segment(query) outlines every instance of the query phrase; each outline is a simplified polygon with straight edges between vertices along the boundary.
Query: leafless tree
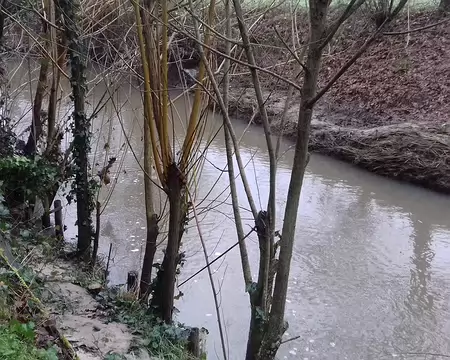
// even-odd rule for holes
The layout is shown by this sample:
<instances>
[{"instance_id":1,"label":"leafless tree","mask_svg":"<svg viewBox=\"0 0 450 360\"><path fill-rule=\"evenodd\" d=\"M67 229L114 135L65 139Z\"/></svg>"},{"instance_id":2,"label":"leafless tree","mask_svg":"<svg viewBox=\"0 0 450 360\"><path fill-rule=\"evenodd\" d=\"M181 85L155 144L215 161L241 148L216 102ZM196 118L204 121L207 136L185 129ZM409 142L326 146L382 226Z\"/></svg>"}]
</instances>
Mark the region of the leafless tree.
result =
<instances>
[{"instance_id":1,"label":"leafless tree","mask_svg":"<svg viewBox=\"0 0 450 360\"><path fill-rule=\"evenodd\" d=\"M281 343L281 339L288 326L284 318L286 299L292 254L295 237L300 195L306 166L309 157L308 145L312 115L316 103L365 51L377 37L381 31L400 11L408 0L402 0L394 7L392 1L384 19L373 33L350 59L331 79L322 89L317 89L323 51L344 22L359 9L365 0L351 0L336 21L330 21L328 15L330 4L329 0L309 0L309 21L310 29L304 64L292 49L289 50L295 57L303 71L300 84L288 82L297 89L301 88L301 102L298 116L295 152L282 229L279 242L275 240L276 150L272 142L270 125L267 116L259 78L260 69L256 63L240 1L234 0L234 8L247 61L247 65L251 74L259 110L265 133L270 165L270 189L267 207L261 211L256 208L240 157L239 146L228 113L227 97L228 91L228 79L226 74L224 81L225 87L222 94L211 69L206 67L223 114L228 162L228 170L237 234L239 239L244 279L250 297L251 311L251 319L246 356L247 360L273 360ZM245 245L238 199L236 191L233 162L233 152L236 159L255 223L255 228L259 242L260 256L257 280L253 281ZM236 60L230 56L230 48L228 44L225 55L225 71L229 68L228 60ZM231 36L228 24L225 38Z\"/></svg>"}]
</instances>

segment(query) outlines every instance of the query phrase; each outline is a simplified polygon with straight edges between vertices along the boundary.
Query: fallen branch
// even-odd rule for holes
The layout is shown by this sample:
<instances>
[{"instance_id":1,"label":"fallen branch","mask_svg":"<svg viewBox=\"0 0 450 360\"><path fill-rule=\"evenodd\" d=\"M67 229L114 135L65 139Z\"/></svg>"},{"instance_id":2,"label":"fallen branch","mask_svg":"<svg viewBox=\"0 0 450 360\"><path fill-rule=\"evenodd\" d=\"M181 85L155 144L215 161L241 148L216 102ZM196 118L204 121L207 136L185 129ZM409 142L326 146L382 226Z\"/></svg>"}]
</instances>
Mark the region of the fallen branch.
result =
<instances>
[{"instance_id":1,"label":"fallen branch","mask_svg":"<svg viewBox=\"0 0 450 360\"><path fill-rule=\"evenodd\" d=\"M402 35L409 34L422 31L425 30L435 27L450 21L450 18L449 18L436 23L435 23L425 26L415 29L402 31L396 32L384 32L383 35L389 36Z\"/></svg>"}]
</instances>

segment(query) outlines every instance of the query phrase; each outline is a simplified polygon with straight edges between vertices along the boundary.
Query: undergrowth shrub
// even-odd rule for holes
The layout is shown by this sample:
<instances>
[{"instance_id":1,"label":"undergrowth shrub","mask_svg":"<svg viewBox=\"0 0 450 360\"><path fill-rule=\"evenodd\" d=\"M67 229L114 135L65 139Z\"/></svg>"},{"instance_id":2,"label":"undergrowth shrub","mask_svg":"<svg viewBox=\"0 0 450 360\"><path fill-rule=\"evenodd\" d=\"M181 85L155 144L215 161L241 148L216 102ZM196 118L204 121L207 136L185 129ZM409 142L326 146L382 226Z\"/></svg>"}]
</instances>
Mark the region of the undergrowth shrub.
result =
<instances>
[{"instance_id":1,"label":"undergrowth shrub","mask_svg":"<svg viewBox=\"0 0 450 360\"><path fill-rule=\"evenodd\" d=\"M0 359L5 360L58 360L58 352L56 348L52 347L45 349L38 349L35 344L36 333L35 332L35 326L33 322L25 323L21 323L17 321L12 321L8 324L0 324Z\"/></svg>"},{"instance_id":2,"label":"undergrowth shrub","mask_svg":"<svg viewBox=\"0 0 450 360\"><path fill-rule=\"evenodd\" d=\"M115 308L112 315L113 319L129 326L135 334L139 334L143 339L142 343L135 345L145 347L150 354L164 360L189 360L193 359L186 349L188 337L190 330L182 325L170 324L166 324L162 322L153 315L149 309L139 302L134 300L129 300L119 295L114 298Z\"/></svg>"},{"instance_id":3,"label":"undergrowth shrub","mask_svg":"<svg viewBox=\"0 0 450 360\"><path fill-rule=\"evenodd\" d=\"M59 171L57 167L49 163L46 159L39 157L32 159L22 156L16 156L7 157L0 159L0 189L3 193L7 204L10 208L28 201L34 201L35 196L42 197L46 196L59 180Z\"/></svg>"}]
</instances>

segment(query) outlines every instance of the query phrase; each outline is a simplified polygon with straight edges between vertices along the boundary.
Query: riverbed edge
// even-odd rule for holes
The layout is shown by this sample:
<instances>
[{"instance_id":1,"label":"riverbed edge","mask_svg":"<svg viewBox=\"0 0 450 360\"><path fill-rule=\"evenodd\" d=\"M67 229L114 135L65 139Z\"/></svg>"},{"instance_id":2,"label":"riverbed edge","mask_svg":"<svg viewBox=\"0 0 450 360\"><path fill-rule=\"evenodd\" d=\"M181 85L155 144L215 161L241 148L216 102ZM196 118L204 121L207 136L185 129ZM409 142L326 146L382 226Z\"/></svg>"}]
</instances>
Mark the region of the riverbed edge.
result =
<instances>
[{"instance_id":1,"label":"riverbed edge","mask_svg":"<svg viewBox=\"0 0 450 360\"><path fill-rule=\"evenodd\" d=\"M366 111L352 112L345 108L332 105L325 100L319 103L314 110L309 143L309 151L341 160L381 176L417 185L427 189L446 194L450 193L450 123L431 124L427 122L411 122L405 121L387 124L381 121L379 126L375 126L373 121L367 122L372 125L367 126L361 117L374 115ZM300 99L295 97L290 101L284 122L282 116L288 92L263 89L263 96L267 113L271 126L272 133L294 141L297 137L297 123ZM230 91L229 104L229 115L245 122L252 122L257 125L262 125L253 89L235 87Z\"/></svg>"},{"instance_id":2,"label":"riverbed edge","mask_svg":"<svg viewBox=\"0 0 450 360\"><path fill-rule=\"evenodd\" d=\"M171 334L178 325L162 325L158 338L161 350L152 343L150 334L146 334L142 329L131 325L149 320L145 329L153 333L150 323L153 318L151 314L143 316L146 308L137 301L135 293L118 287L108 287L103 277L105 270L101 262L93 268L64 255L72 247L66 243L65 250L57 251L52 247L56 242L53 229L40 230L39 225L23 225L13 233L0 231L0 288L8 285L3 276L16 275L19 281L16 288L7 289L15 299L13 305L32 302L38 304L39 312L30 312L30 316L25 318L13 308L10 319L0 318L0 325L6 326L10 323L18 321L25 324L35 323L35 349L46 349L55 348L61 356L70 356L78 360L156 360L175 357L186 360L194 358L185 347L185 341L165 343L163 332L168 330ZM177 333L191 330L183 325ZM27 279L27 287L20 286L23 279ZM6 313L1 302L0 314ZM157 351L156 356L150 349ZM153 328L160 326L156 324Z\"/></svg>"}]
</instances>

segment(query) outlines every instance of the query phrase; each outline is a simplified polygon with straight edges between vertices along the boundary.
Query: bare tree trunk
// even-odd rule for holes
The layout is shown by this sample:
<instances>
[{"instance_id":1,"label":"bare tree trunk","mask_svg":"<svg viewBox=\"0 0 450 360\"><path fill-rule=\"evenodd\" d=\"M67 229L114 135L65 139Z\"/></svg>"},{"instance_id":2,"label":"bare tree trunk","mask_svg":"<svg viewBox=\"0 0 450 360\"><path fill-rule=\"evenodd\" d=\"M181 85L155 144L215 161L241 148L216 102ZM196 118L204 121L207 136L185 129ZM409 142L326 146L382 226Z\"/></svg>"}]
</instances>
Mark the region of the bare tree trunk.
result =
<instances>
[{"instance_id":1,"label":"bare tree trunk","mask_svg":"<svg viewBox=\"0 0 450 360\"><path fill-rule=\"evenodd\" d=\"M43 126L42 121L42 107L43 101L47 87L47 78L49 66L49 60L47 56L43 55L41 62L40 71L34 99L32 114L32 122L30 132L24 151L27 156L32 156L36 153L36 149L37 143L40 138L42 134L42 130Z\"/></svg>"},{"instance_id":2,"label":"bare tree trunk","mask_svg":"<svg viewBox=\"0 0 450 360\"><path fill-rule=\"evenodd\" d=\"M50 62L51 60L48 54L51 54L52 43L51 34L52 30L48 24L44 19L42 22L42 30L43 38L45 39L44 44L47 54L43 53L41 60L40 72L33 105L32 118L32 122L30 132L24 151L26 155L33 156L36 152L36 146L42 134L44 123L46 119L43 117L42 110L43 101L47 91L48 85L48 74ZM51 13L52 3L48 0L43 1L43 10L46 17Z\"/></svg>"},{"instance_id":3,"label":"bare tree trunk","mask_svg":"<svg viewBox=\"0 0 450 360\"><path fill-rule=\"evenodd\" d=\"M450 12L450 0L441 0L439 6L440 11L446 12Z\"/></svg>"},{"instance_id":4,"label":"bare tree trunk","mask_svg":"<svg viewBox=\"0 0 450 360\"><path fill-rule=\"evenodd\" d=\"M47 152L50 154L54 152L59 152L59 142L56 135L56 111L58 99L58 89L60 84L61 74L59 69L63 69L66 61L66 54L67 54L65 37L62 33L56 35L57 39L56 52L55 50L57 63L53 65L53 71L52 82L49 99L48 110L48 123L47 146ZM61 15L58 7L55 7L56 21L57 24L62 27L60 19Z\"/></svg>"},{"instance_id":5,"label":"bare tree trunk","mask_svg":"<svg viewBox=\"0 0 450 360\"><path fill-rule=\"evenodd\" d=\"M92 194L89 187L88 172L88 155L90 151L90 119L86 116L85 109L86 79L85 73L86 69L86 50L81 38L81 30L79 22L79 18L80 4L79 0L58 0L64 22L64 28L68 45L68 52L70 60L71 70L71 83L74 106L73 116L74 120L73 134L74 138L72 151L76 166L75 185L75 189L77 204L77 216L78 236L77 249L80 255L85 253L90 248L92 237L92 220L91 215L93 203Z\"/></svg>"},{"instance_id":6,"label":"bare tree trunk","mask_svg":"<svg viewBox=\"0 0 450 360\"><path fill-rule=\"evenodd\" d=\"M0 49L2 49L4 42L4 29L6 17L5 10L4 6L5 0L0 0Z\"/></svg>"},{"instance_id":7,"label":"bare tree trunk","mask_svg":"<svg viewBox=\"0 0 450 360\"><path fill-rule=\"evenodd\" d=\"M169 214L169 230L166 249L163 261L160 269L158 273L157 283L151 305L160 316L163 321L167 323L171 323L172 319L174 299L174 291L177 268L180 259L178 254L182 235L184 231L185 213L186 215L185 207L183 203L185 187L181 172L176 164L172 162L167 172L167 182L168 188L167 192L170 207Z\"/></svg>"},{"instance_id":8,"label":"bare tree trunk","mask_svg":"<svg viewBox=\"0 0 450 360\"><path fill-rule=\"evenodd\" d=\"M152 129L155 113L153 101L151 94L151 76L152 72L149 71L149 62L152 58L148 44L152 39L149 29L151 26L148 17L152 10L152 5L150 0L146 0L142 8L137 1L134 4L139 37L139 43L141 55L142 69L144 76L144 156L144 180L145 196L146 218L147 233L144 259L142 267L139 293L140 299L147 300L149 294L151 281L154 256L156 251L157 239L159 232L157 215L154 213L152 181L151 179L152 173L152 147L156 149L156 145L152 139ZM157 164L158 159L155 159L155 167ZM145 26L141 23L145 20ZM147 47L145 44L145 38L147 42ZM156 150L153 153L156 157Z\"/></svg>"},{"instance_id":9,"label":"bare tree trunk","mask_svg":"<svg viewBox=\"0 0 450 360\"><path fill-rule=\"evenodd\" d=\"M97 261L97 257L99 244L100 231L101 219L101 204L98 200L96 203L96 214L95 221L96 219L95 232L93 242L93 248L91 260L91 266L94 267Z\"/></svg>"},{"instance_id":10,"label":"bare tree trunk","mask_svg":"<svg viewBox=\"0 0 450 360\"><path fill-rule=\"evenodd\" d=\"M224 59L223 98L223 105L225 109L223 112L223 122L227 161L227 165L232 203L234 217L238 239L245 285L246 289L252 284L252 278L245 240L241 240L245 237L240 210L235 177L235 173L233 161L233 146L229 128L227 127L226 120L229 104L229 96L230 78L229 74L230 68L230 59ZM225 0L226 24L226 38L231 39L232 35L231 24L231 0ZM231 46L230 42L226 42L225 47L225 54L229 56L231 55Z\"/></svg>"},{"instance_id":11,"label":"bare tree trunk","mask_svg":"<svg viewBox=\"0 0 450 360\"><path fill-rule=\"evenodd\" d=\"M157 239L159 232L157 215L154 212L152 183L151 179L152 169L151 139L150 132L150 119L145 115L144 134L144 176L146 219L147 232L146 245L140 283L140 297L145 300L146 300L149 294L149 289L151 282L153 263L157 245Z\"/></svg>"},{"instance_id":12,"label":"bare tree trunk","mask_svg":"<svg viewBox=\"0 0 450 360\"><path fill-rule=\"evenodd\" d=\"M296 224L300 197L308 151L308 144L312 112L312 108L306 104L316 95L318 75L319 74L323 49L321 45L324 38L326 27L326 20L329 0L310 0L310 41L307 55L306 68L302 90L302 96L298 120L297 139L293 164L285 211L279 257L271 310L267 335L262 348L260 359L274 359L281 342L281 338L287 327L284 318L285 306Z\"/></svg>"},{"instance_id":13,"label":"bare tree trunk","mask_svg":"<svg viewBox=\"0 0 450 360\"><path fill-rule=\"evenodd\" d=\"M150 217L147 217L147 229L146 246L145 250L140 283L140 297L143 299L147 299L150 289L151 279L154 257L156 252L157 238L159 233L158 220L156 213L152 213Z\"/></svg>"},{"instance_id":14,"label":"bare tree trunk","mask_svg":"<svg viewBox=\"0 0 450 360\"><path fill-rule=\"evenodd\" d=\"M326 22L329 0L309 0L310 20L310 40L307 54L307 58L298 119L297 138L293 165L287 199L280 245L280 252L274 289L272 306L264 340L258 359L265 360L273 360L281 343L281 338L288 326L284 319L284 315L289 276L300 197L306 165L308 160L308 145L312 115L314 106L318 100L361 55L374 40L384 26L396 16L406 4L407 0L401 0L373 35L369 37L363 45L321 90L317 93L317 83L321 64L323 49L337 29L353 11L353 5L360 6L359 2L355 4L350 3L336 24L327 29Z\"/></svg>"},{"instance_id":15,"label":"bare tree trunk","mask_svg":"<svg viewBox=\"0 0 450 360\"><path fill-rule=\"evenodd\" d=\"M49 228L51 226L50 211L50 203L51 203L48 197L47 196L43 196L42 199L41 198L43 204L44 212L41 218L42 224L42 228L45 229Z\"/></svg>"}]
</instances>

